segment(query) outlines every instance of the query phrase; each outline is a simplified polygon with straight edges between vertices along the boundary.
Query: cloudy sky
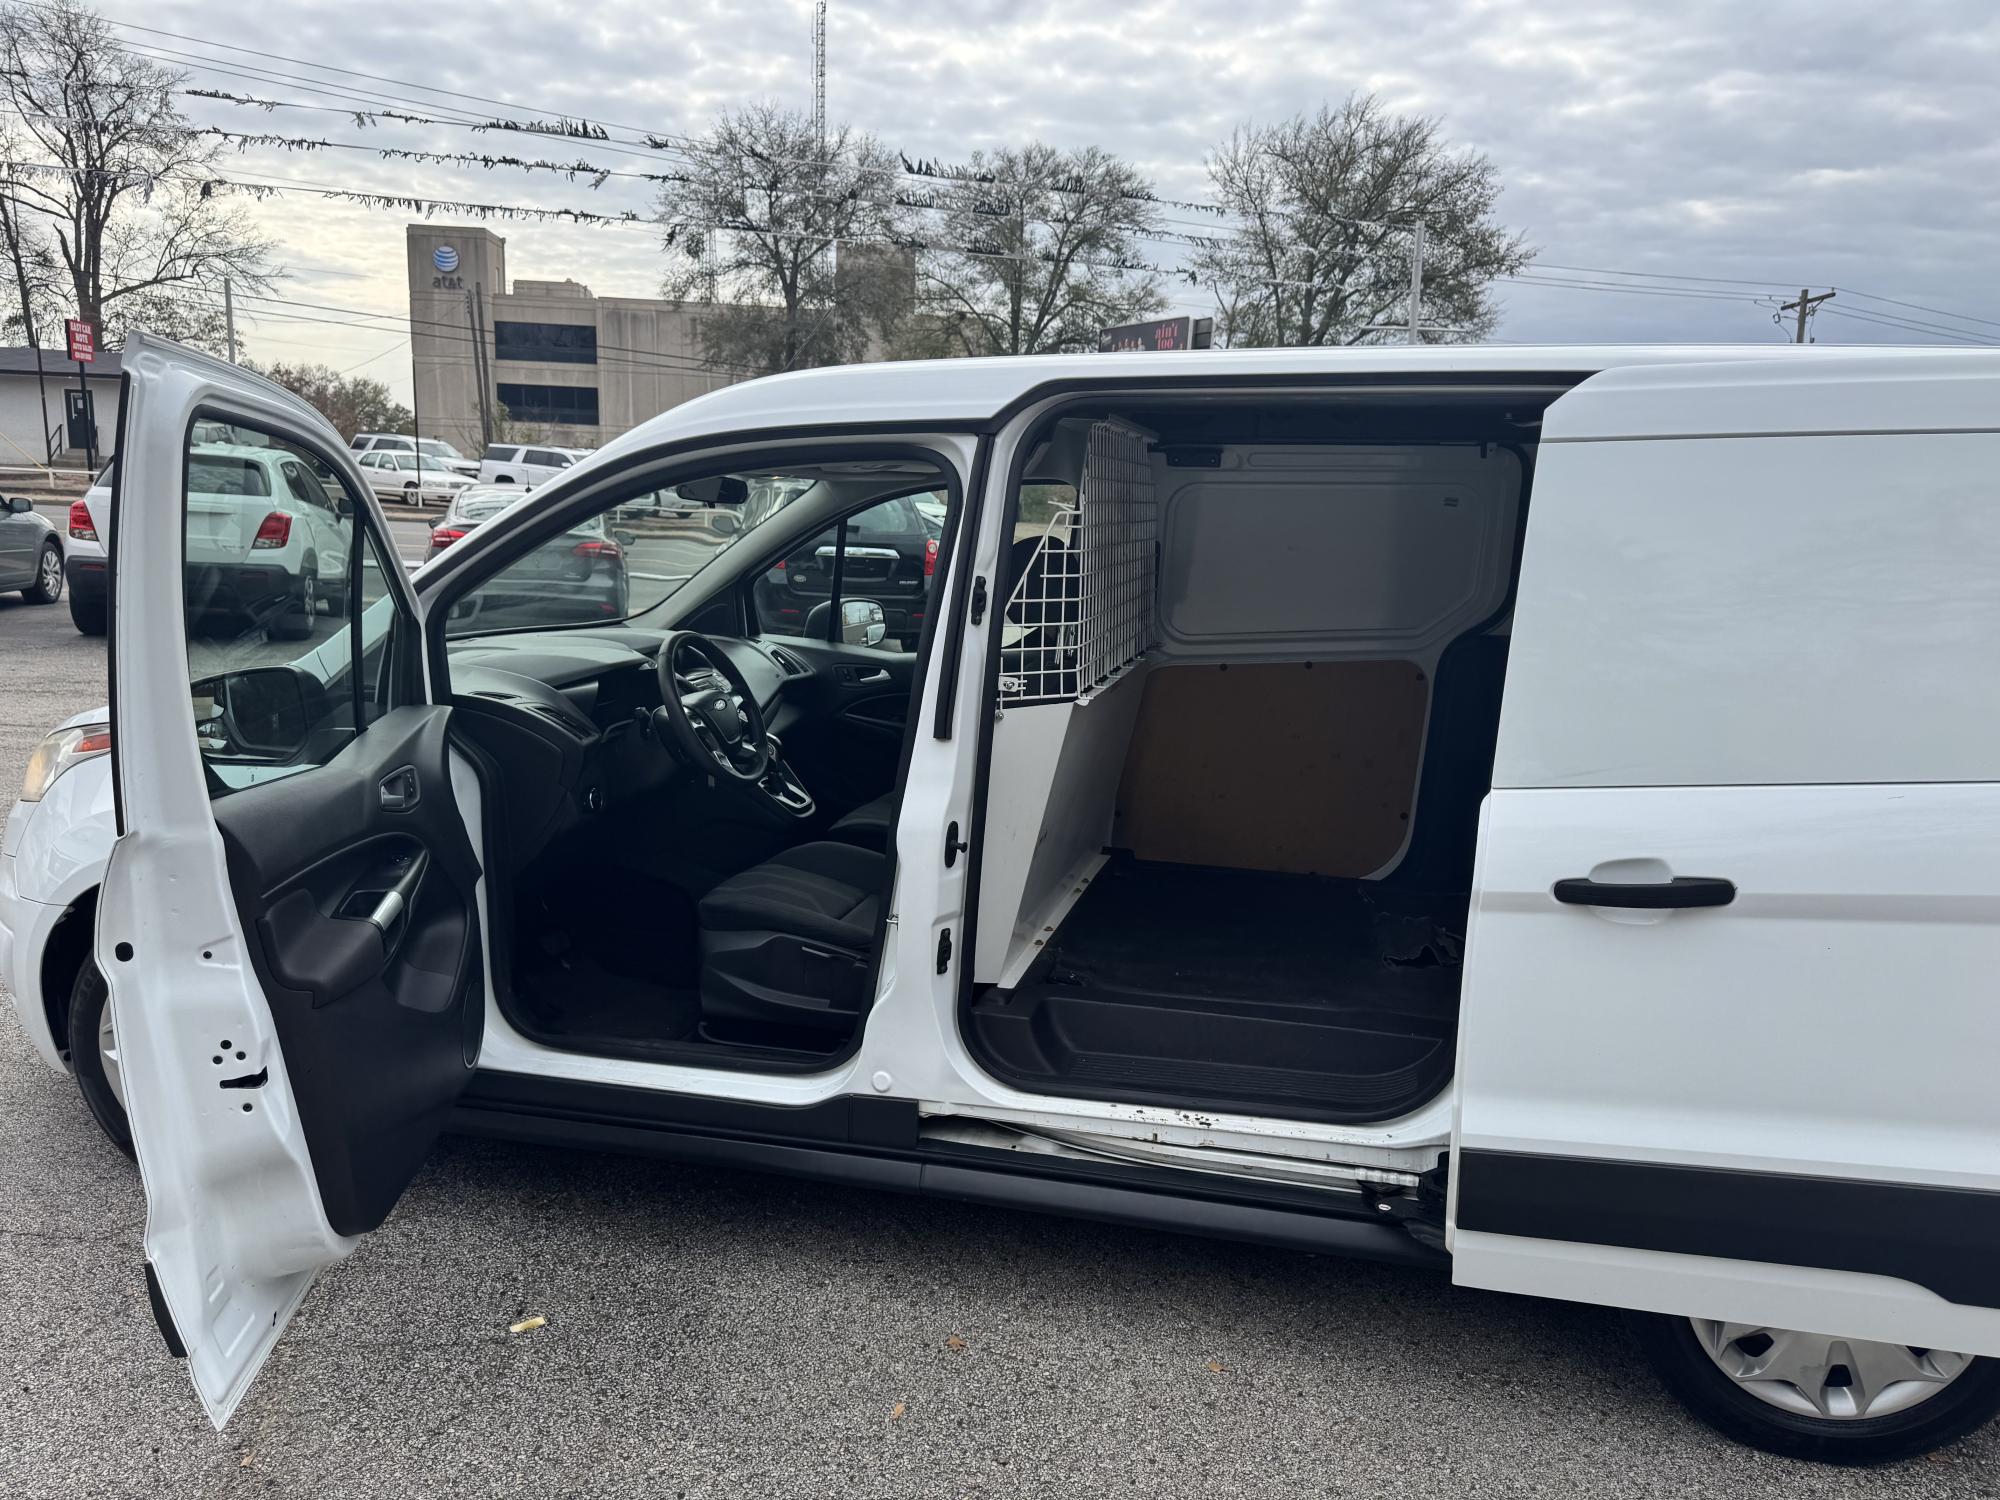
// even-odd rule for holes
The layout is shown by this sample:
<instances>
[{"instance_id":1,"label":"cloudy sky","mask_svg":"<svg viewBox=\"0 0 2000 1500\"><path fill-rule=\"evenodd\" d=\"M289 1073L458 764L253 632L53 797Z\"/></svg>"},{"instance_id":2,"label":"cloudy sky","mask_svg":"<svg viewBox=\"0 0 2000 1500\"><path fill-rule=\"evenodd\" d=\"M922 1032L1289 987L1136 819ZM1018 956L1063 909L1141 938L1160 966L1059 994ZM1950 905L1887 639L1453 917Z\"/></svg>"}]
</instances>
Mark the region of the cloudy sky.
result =
<instances>
[{"instance_id":1,"label":"cloudy sky","mask_svg":"<svg viewBox=\"0 0 2000 1500\"><path fill-rule=\"evenodd\" d=\"M1400 110L1440 115L1452 140L1490 154L1506 183L1500 215L1540 249L1534 282L1503 286L1500 338L1514 341L1779 339L1769 304L1784 289L1840 287L1814 330L1826 342L2000 340L2000 7L1987 0L1651 0L1157 0L1143 5L1069 0L831 0L829 112L914 157L959 158L974 148L1038 138L1063 146L1097 143L1137 161L1170 197L1205 198L1204 153L1240 122L1273 120L1366 89ZM188 71L189 85L320 107L262 110L190 98L187 112L204 125L432 150L581 155L637 170L660 169L658 157L433 126L359 127L340 110L375 107L466 118L505 112L587 116L620 136L699 132L717 108L759 97L810 105L810 5L804 0L616 0L412 5L381 0L109 0L121 40ZM245 339L251 355L364 368L407 392L409 359L393 325L404 313L403 214L292 194L250 206L290 272ZM647 184L615 177L598 190L544 175L419 166L340 149L299 156L257 147L228 162L230 176L466 200L645 211ZM662 262L649 230L501 224L514 277L577 278L601 294L656 295ZM1198 292L1176 289L1176 311L1209 312Z\"/></svg>"}]
</instances>

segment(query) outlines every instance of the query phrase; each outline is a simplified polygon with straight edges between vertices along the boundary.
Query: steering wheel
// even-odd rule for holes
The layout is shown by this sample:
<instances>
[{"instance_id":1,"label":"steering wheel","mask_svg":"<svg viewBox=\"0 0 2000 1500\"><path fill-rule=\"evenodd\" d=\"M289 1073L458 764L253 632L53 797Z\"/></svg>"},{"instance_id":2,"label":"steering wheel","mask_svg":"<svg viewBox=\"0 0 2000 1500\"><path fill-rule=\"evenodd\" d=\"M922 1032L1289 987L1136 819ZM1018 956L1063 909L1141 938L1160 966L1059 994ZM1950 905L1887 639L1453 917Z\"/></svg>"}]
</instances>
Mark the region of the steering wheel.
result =
<instances>
[{"instance_id":1,"label":"steering wheel","mask_svg":"<svg viewBox=\"0 0 2000 1500\"><path fill-rule=\"evenodd\" d=\"M736 665L712 641L693 631L674 631L667 635L656 658L663 705L660 713L675 744L691 763L748 783L758 783L770 768L771 756L765 723L755 695Z\"/></svg>"}]
</instances>

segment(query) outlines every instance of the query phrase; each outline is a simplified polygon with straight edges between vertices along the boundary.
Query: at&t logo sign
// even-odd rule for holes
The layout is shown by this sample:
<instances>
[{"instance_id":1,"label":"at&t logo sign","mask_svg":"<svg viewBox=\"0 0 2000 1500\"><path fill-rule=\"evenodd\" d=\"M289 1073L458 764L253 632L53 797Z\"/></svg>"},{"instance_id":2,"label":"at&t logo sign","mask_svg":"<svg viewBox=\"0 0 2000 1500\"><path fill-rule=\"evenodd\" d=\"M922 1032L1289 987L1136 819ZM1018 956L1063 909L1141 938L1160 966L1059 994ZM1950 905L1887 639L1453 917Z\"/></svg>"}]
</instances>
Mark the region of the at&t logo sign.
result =
<instances>
[{"instance_id":1,"label":"at&t logo sign","mask_svg":"<svg viewBox=\"0 0 2000 1500\"><path fill-rule=\"evenodd\" d=\"M459 252L452 245L439 245L434 249L431 259L438 274L432 278L431 287L435 290L463 290L463 279L457 274L460 264Z\"/></svg>"}]
</instances>

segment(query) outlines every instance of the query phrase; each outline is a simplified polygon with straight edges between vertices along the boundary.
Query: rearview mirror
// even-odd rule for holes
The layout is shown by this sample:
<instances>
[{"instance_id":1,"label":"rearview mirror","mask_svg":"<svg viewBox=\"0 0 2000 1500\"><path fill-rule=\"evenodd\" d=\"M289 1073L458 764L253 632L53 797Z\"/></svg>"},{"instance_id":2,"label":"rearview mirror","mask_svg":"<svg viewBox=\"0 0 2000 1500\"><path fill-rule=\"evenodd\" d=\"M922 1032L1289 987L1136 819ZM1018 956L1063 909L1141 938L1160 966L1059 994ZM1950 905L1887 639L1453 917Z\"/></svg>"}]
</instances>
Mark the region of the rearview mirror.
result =
<instances>
[{"instance_id":1,"label":"rearview mirror","mask_svg":"<svg viewBox=\"0 0 2000 1500\"><path fill-rule=\"evenodd\" d=\"M245 669L198 681L190 686L198 740L203 754L209 758L287 762L304 751L315 716L314 704L323 692L318 682L291 665Z\"/></svg>"},{"instance_id":2,"label":"rearview mirror","mask_svg":"<svg viewBox=\"0 0 2000 1500\"><path fill-rule=\"evenodd\" d=\"M740 506L747 502L749 495L748 482L739 477L728 474L685 482L675 487L675 492L680 498L711 506Z\"/></svg>"}]
</instances>

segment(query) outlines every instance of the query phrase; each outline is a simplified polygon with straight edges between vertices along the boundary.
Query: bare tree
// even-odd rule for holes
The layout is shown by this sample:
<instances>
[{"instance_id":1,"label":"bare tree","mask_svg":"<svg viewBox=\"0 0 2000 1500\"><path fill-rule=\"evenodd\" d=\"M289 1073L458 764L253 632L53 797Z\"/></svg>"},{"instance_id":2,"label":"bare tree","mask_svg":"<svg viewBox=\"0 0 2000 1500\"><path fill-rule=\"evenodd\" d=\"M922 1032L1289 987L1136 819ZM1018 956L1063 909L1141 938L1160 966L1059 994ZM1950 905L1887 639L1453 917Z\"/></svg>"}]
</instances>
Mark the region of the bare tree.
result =
<instances>
[{"instance_id":1,"label":"bare tree","mask_svg":"<svg viewBox=\"0 0 2000 1500\"><path fill-rule=\"evenodd\" d=\"M1095 349L1101 328L1147 316L1163 308L1158 275L1147 266L1145 236L1158 226L1151 185L1133 166L1095 147L1066 151L1034 142L1026 147L974 153L963 178L935 196L942 222L921 231L927 246L918 256L918 322L913 330L914 353L1007 355Z\"/></svg>"},{"instance_id":2,"label":"bare tree","mask_svg":"<svg viewBox=\"0 0 2000 1500\"><path fill-rule=\"evenodd\" d=\"M714 304L699 322L704 358L715 366L772 372L852 361L890 334L909 308L910 280L907 259L895 252L897 161L872 138L841 127L821 140L810 116L768 103L726 111L694 149L683 177L662 186L657 210L671 264L663 285L667 296Z\"/></svg>"},{"instance_id":3,"label":"bare tree","mask_svg":"<svg viewBox=\"0 0 2000 1500\"><path fill-rule=\"evenodd\" d=\"M1422 322L1443 331L1425 337L1449 342L1490 333L1498 315L1488 294L1493 277L1516 274L1534 258L1522 236L1502 228L1493 214L1501 188L1497 167L1481 152L1451 149L1433 117L1390 115L1372 95L1354 95L1342 104L1266 127L1242 126L1207 161L1215 197L1242 225L1214 237L1194 258L1197 271L1218 295L1218 341L1239 347L1349 344L1405 335L1378 331L1385 320L1407 317L1413 223L1424 225Z\"/></svg>"},{"instance_id":4,"label":"bare tree","mask_svg":"<svg viewBox=\"0 0 2000 1500\"><path fill-rule=\"evenodd\" d=\"M272 278L270 247L234 213L202 191L222 147L191 134L174 98L185 76L120 46L105 20L74 0L0 7L0 89L15 115L7 129L7 159L20 165L2 169L9 251L28 282L40 271L40 326L67 314L91 323L109 344L137 325L216 348L223 342L222 314L214 302L225 277L248 292L267 288Z\"/></svg>"}]
</instances>

